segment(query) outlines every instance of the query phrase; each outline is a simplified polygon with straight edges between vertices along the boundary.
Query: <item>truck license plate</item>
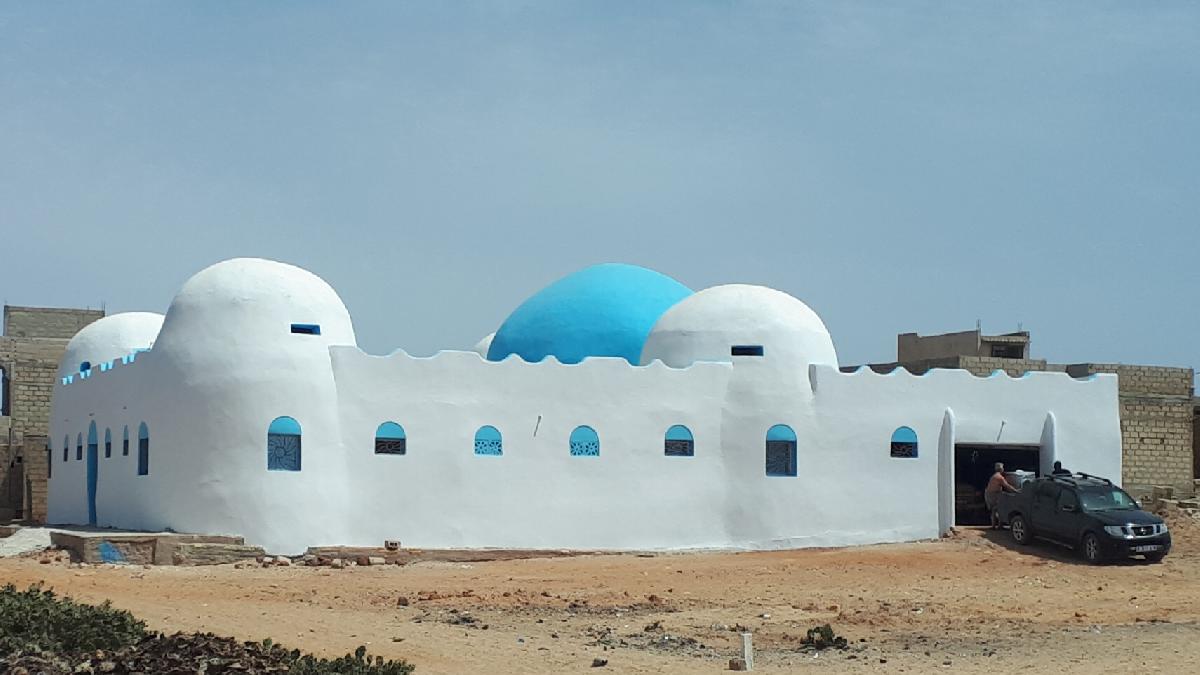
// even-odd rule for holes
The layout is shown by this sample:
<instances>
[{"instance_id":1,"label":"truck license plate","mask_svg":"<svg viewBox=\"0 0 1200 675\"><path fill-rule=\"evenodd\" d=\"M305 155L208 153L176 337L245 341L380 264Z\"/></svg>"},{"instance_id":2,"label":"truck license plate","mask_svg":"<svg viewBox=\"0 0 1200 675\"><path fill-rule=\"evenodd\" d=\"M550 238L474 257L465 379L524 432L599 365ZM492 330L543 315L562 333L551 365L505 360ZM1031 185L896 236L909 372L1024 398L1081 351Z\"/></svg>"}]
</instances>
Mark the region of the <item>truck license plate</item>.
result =
<instances>
[{"instance_id":1,"label":"truck license plate","mask_svg":"<svg viewBox=\"0 0 1200 675\"><path fill-rule=\"evenodd\" d=\"M1140 553L1151 552L1155 552L1160 550L1162 546L1156 545L1141 545L1132 547L1133 552Z\"/></svg>"}]
</instances>

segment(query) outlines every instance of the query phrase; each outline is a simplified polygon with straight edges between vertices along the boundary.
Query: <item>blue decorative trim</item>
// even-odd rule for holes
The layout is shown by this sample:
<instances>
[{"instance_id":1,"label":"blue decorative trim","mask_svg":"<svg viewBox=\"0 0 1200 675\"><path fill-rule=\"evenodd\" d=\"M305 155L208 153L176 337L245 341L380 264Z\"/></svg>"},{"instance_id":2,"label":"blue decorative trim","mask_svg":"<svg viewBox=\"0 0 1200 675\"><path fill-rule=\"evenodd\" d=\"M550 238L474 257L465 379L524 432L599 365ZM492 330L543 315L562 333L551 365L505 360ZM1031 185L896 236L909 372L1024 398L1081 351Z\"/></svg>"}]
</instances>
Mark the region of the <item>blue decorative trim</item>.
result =
<instances>
[{"instance_id":1,"label":"blue decorative trim","mask_svg":"<svg viewBox=\"0 0 1200 675\"><path fill-rule=\"evenodd\" d=\"M782 424L773 425L767 432L766 437L767 441L787 441L796 442L797 438L795 433L790 426Z\"/></svg>"},{"instance_id":2,"label":"blue decorative trim","mask_svg":"<svg viewBox=\"0 0 1200 675\"><path fill-rule=\"evenodd\" d=\"M270 423L268 430L268 434L301 435L301 425L293 418L289 416L279 416Z\"/></svg>"},{"instance_id":3,"label":"blue decorative trim","mask_svg":"<svg viewBox=\"0 0 1200 675\"><path fill-rule=\"evenodd\" d=\"M894 458L918 458L918 438L916 432L908 426L903 426L896 429L892 435L890 445L890 456Z\"/></svg>"},{"instance_id":4,"label":"blue decorative trim","mask_svg":"<svg viewBox=\"0 0 1200 675\"><path fill-rule=\"evenodd\" d=\"M477 430L474 440L474 451L476 455L489 456L502 456L502 437L498 429L490 425L486 425Z\"/></svg>"},{"instance_id":5,"label":"blue decorative trim","mask_svg":"<svg viewBox=\"0 0 1200 675\"><path fill-rule=\"evenodd\" d=\"M374 443L374 454L406 455L407 451L406 434L402 426L394 422L389 421L381 424L377 428Z\"/></svg>"},{"instance_id":6,"label":"blue decorative trim","mask_svg":"<svg viewBox=\"0 0 1200 675\"><path fill-rule=\"evenodd\" d=\"M376 431L375 438L394 439L406 439L406 434L402 426L394 422L389 421L380 424Z\"/></svg>"},{"instance_id":7,"label":"blue decorative trim","mask_svg":"<svg viewBox=\"0 0 1200 675\"><path fill-rule=\"evenodd\" d=\"M591 427L584 425L575 428L571 433L569 442L570 452L571 456L591 456L598 457L600 453L600 445L598 435Z\"/></svg>"}]
</instances>

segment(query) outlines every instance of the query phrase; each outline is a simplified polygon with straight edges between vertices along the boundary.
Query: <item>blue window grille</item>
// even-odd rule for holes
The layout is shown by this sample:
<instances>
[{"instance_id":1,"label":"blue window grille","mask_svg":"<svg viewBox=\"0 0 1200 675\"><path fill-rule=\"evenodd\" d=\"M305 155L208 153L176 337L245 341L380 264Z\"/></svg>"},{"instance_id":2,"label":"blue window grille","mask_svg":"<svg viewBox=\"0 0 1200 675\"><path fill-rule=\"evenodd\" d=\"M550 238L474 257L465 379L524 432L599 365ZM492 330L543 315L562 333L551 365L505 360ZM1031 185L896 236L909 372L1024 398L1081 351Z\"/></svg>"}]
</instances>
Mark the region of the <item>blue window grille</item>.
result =
<instances>
[{"instance_id":1,"label":"blue window grille","mask_svg":"<svg viewBox=\"0 0 1200 675\"><path fill-rule=\"evenodd\" d=\"M69 436L64 436L63 450L62 457L62 461L65 462L69 461Z\"/></svg>"},{"instance_id":2,"label":"blue window grille","mask_svg":"<svg viewBox=\"0 0 1200 675\"><path fill-rule=\"evenodd\" d=\"M293 417L281 416L272 421L269 426L267 436L267 469L271 471L301 471L301 426Z\"/></svg>"},{"instance_id":3,"label":"blue window grille","mask_svg":"<svg viewBox=\"0 0 1200 675\"><path fill-rule=\"evenodd\" d=\"M137 475L144 476L149 474L149 435L148 428L144 422L139 425L138 438L138 460Z\"/></svg>"},{"instance_id":4,"label":"blue window grille","mask_svg":"<svg viewBox=\"0 0 1200 675\"><path fill-rule=\"evenodd\" d=\"M401 455L406 455L406 435L402 426L390 421L380 424L376 431L374 443L374 454Z\"/></svg>"},{"instance_id":5,"label":"blue window grille","mask_svg":"<svg viewBox=\"0 0 1200 675\"><path fill-rule=\"evenodd\" d=\"M589 426L577 426L571 433L569 441L570 451L571 456L593 456L598 457L600 454L600 444L597 432Z\"/></svg>"},{"instance_id":6,"label":"blue window grille","mask_svg":"<svg viewBox=\"0 0 1200 675\"><path fill-rule=\"evenodd\" d=\"M321 330L320 325L316 324L307 324L293 323L291 326L291 333L295 334L314 335L321 335Z\"/></svg>"},{"instance_id":7,"label":"blue window grille","mask_svg":"<svg viewBox=\"0 0 1200 675\"><path fill-rule=\"evenodd\" d=\"M77 435L76 458L77 461L83 459L83 437L81 433Z\"/></svg>"},{"instance_id":8,"label":"blue window grille","mask_svg":"<svg viewBox=\"0 0 1200 675\"><path fill-rule=\"evenodd\" d=\"M502 456L502 437L500 432L494 426L486 425L479 428L475 434L474 443L474 451L476 455L491 456Z\"/></svg>"},{"instance_id":9,"label":"blue window grille","mask_svg":"<svg viewBox=\"0 0 1200 675\"><path fill-rule=\"evenodd\" d=\"M903 426L896 429L891 438L890 445L890 456L894 458L918 458L918 440L916 432L908 426Z\"/></svg>"},{"instance_id":10,"label":"blue window grille","mask_svg":"<svg viewBox=\"0 0 1200 675\"><path fill-rule=\"evenodd\" d=\"M797 442L795 433L789 426L780 424L771 427L768 431L766 437L766 476L797 476Z\"/></svg>"},{"instance_id":11,"label":"blue window grille","mask_svg":"<svg viewBox=\"0 0 1200 675\"><path fill-rule=\"evenodd\" d=\"M128 456L129 454L130 447L129 430L128 425L126 425L123 432L122 453L123 456Z\"/></svg>"},{"instance_id":12,"label":"blue window grille","mask_svg":"<svg viewBox=\"0 0 1200 675\"><path fill-rule=\"evenodd\" d=\"M664 453L666 456L679 457L689 457L694 456L694 440L691 432L686 426L680 425L673 425L666 431L664 443Z\"/></svg>"},{"instance_id":13,"label":"blue window grille","mask_svg":"<svg viewBox=\"0 0 1200 675\"><path fill-rule=\"evenodd\" d=\"M105 458L111 458L112 452L112 445L111 430L110 428L106 428L104 439L104 454Z\"/></svg>"}]
</instances>

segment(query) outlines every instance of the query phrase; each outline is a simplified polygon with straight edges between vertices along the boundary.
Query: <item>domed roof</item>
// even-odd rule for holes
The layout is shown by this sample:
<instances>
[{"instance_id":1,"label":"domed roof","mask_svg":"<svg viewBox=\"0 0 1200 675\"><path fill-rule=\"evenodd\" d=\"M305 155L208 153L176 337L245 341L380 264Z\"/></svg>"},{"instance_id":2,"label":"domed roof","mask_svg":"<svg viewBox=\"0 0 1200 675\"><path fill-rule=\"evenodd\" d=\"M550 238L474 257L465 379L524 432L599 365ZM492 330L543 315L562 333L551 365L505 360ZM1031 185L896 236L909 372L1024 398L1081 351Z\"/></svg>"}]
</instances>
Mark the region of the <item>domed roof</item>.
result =
<instances>
[{"instance_id":1,"label":"domed roof","mask_svg":"<svg viewBox=\"0 0 1200 675\"><path fill-rule=\"evenodd\" d=\"M492 342L495 336L495 332L493 332L480 339L471 350L486 358Z\"/></svg>"},{"instance_id":2,"label":"domed roof","mask_svg":"<svg viewBox=\"0 0 1200 675\"><path fill-rule=\"evenodd\" d=\"M733 284L713 287L698 292L669 309L656 323L646 341L640 360L643 365L657 359L673 367L685 367L697 361L730 361L732 346L761 346L765 357L809 364L814 363L837 365L837 357L829 332L820 317L804 303L789 294L763 286Z\"/></svg>"},{"instance_id":3,"label":"domed roof","mask_svg":"<svg viewBox=\"0 0 1200 675\"><path fill-rule=\"evenodd\" d=\"M354 331L349 314L339 296L324 280L308 271L288 264L256 258L238 258L217 263L193 275L175 296L168 310L156 347L167 350L225 352L234 348L246 349L255 347L274 351L279 340L291 338L292 325L316 329L303 343L311 345L355 345Z\"/></svg>"},{"instance_id":4,"label":"domed roof","mask_svg":"<svg viewBox=\"0 0 1200 675\"><path fill-rule=\"evenodd\" d=\"M537 362L551 354L564 363L577 363L587 357L600 356L623 357L636 364L646 338L657 319L669 308L693 292L668 276L635 265L608 263L589 267L556 281L521 304L504 322L494 336L487 353L488 360L499 361L514 353L526 361Z\"/></svg>"},{"instance_id":5,"label":"domed roof","mask_svg":"<svg viewBox=\"0 0 1200 675\"><path fill-rule=\"evenodd\" d=\"M155 341L164 320L163 315L149 312L129 312L106 316L84 327L70 340L60 361L59 377L80 371L85 363L97 368L101 363L125 356L136 350L149 348Z\"/></svg>"}]
</instances>

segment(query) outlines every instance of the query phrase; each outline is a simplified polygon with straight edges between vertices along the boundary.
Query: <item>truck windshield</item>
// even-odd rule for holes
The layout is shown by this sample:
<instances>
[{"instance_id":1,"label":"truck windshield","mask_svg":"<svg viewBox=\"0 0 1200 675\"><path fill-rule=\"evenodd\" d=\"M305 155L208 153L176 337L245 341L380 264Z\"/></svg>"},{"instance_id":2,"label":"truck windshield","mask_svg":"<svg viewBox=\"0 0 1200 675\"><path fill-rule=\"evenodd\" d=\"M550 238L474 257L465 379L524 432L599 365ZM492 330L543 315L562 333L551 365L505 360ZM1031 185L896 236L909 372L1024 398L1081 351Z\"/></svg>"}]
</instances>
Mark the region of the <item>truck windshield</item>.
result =
<instances>
[{"instance_id":1,"label":"truck windshield","mask_svg":"<svg viewBox=\"0 0 1200 675\"><path fill-rule=\"evenodd\" d=\"M1101 511L1114 510L1137 509L1137 504L1129 495L1119 488L1113 487L1095 488L1080 488L1078 492L1083 510L1088 511Z\"/></svg>"}]
</instances>

